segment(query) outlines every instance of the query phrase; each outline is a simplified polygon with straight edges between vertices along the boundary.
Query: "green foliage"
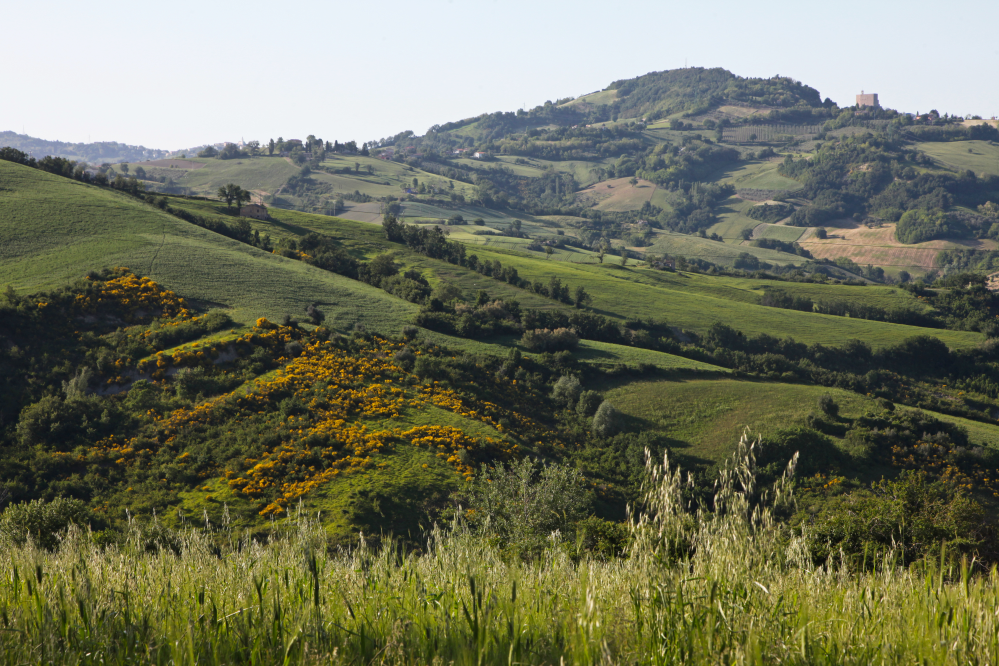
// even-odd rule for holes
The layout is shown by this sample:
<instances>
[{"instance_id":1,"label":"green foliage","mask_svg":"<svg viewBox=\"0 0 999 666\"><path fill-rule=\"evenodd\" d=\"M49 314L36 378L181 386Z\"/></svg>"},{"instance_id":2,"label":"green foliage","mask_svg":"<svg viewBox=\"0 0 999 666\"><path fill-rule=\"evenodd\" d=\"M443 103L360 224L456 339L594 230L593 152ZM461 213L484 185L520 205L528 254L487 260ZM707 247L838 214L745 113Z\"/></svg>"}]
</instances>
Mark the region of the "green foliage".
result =
<instances>
[{"instance_id":1,"label":"green foliage","mask_svg":"<svg viewBox=\"0 0 999 666\"><path fill-rule=\"evenodd\" d=\"M520 341L521 345L533 351L542 352L570 351L576 349L579 343L579 337L575 330L566 328L558 328L553 330L547 329L536 329L526 330Z\"/></svg>"},{"instance_id":2,"label":"green foliage","mask_svg":"<svg viewBox=\"0 0 999 666\"><path fill-rule=\"evenodd\" d=\"M70 499L59 497L51 501L35 500L10 505L0 515L0 535L11 544L20 546L31 540L40 547L49 550L54 550L58 545L61 537L71 524L86 529L93 519L93 515L85 503L77 499Z\"/></svg>"},{"instance_id":3,"label":"green foliage","mask_svg":"<svg viewBox=\"0 0 999 666\"><path fill-rule=\"evenodd\" d=\"M952 235L957 228L950 223L948 216L942 210L913 209L903 214L896 227L896 237L901 243L914 244Z\"/></svg>"},{"instance_id":4,"label":"green foliage","mask_svg":"<svg viewBox=\"0 0 999 666\"><path fill-rule=\"evenodd\" d=\"M608 401L604 400L600 404L593 417L591 428L594 433L602 437L608 437L616 434L621 424L622 415L618 409Z\"/></svg>"},{"instance_id":5,"label":"green foliage","mask_svg":"<svg viewBox=\"0 0 999 666\"><path fill-rule=\"evenodd\" d=\"M924 558L936 558L942 549L955 553L990 555L996 552L994 528L986 522L983 507L966 492L952 485L939 481L931 481L925 473L906 470L897 480L884 479L871 485L869 493L854 493L833 504L819 516L811 529L812 557L817 562L822 562L843 552L855 566L873 567L884 554L890 553L903 565Z\"/></svg>"},{"instance_id":6,"label":"green foliage","mask_svg":"<svg viewBox=\"0 0 999 666\"><path fill-rule=\"evenodd\" d=\"M839 405L833 400L832 396L828 394L825 394L819 398L818 405L820 410L826 415L834 419L838 417L839 413Z\"/></svg>"},{"instance_id":7,"label":"green foliage","mask_svg":"<svg viewBox=\"0 0 999 666\"><path fill-rule=\"evenodd\" d=\"M582 386L578 378L573 375L562 375L554 385L551 397L554 401L571 409L576 405L582 391Z\"/></svg>"},{"instance_id":8,"label":"green foliage","mask_svg":"<svg viewBox=\"0 0 999 666\"><path fill-rule=\"evenodd\" d=\"M581 391L576 407L576 411L580 416L589 417L594 415L604 399L599 392L591 390Z\"/></svg>"},{"instance_id":9,"label":"green foliage","mask_svg":"<svg viewBox=\"0 0 999 666\"><path fill-rule=\"evenodd\" d=\"M537 557L551 541L574 540L575 522L584 515L589 502L582 475L577 469L561 464L544 464L529 458L507 465L499 461L492 469L483 465L465 494L469 505L474 511L475 524L488 534L497 538L504 548L525 558Z\"/></svg>"}]
</instances>

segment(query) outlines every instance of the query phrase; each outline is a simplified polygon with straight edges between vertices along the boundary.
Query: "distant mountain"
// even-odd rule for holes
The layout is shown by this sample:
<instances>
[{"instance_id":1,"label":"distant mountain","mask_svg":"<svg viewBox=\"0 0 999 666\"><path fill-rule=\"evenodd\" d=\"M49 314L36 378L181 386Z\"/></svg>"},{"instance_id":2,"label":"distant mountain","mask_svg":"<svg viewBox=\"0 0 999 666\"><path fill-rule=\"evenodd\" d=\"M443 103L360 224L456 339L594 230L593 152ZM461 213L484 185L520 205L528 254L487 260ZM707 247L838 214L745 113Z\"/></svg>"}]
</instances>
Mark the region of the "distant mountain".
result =
<instances>
[{"instance_id":1,"label":"distant mountain","mask_svg":"<svg viewBox=\"0 0 999 666\"><path fill-rule=\"evenodd\" d=\"M38 159L47 156L56 156L74 160L82 160L92 164L127 162L132 162L163 158L167 156L169 151L129 145L116 142L73 143L57 141L50 141L10 131L0 132L0 147L9 146L25 152Z\"/></svg>"}]
</instances>

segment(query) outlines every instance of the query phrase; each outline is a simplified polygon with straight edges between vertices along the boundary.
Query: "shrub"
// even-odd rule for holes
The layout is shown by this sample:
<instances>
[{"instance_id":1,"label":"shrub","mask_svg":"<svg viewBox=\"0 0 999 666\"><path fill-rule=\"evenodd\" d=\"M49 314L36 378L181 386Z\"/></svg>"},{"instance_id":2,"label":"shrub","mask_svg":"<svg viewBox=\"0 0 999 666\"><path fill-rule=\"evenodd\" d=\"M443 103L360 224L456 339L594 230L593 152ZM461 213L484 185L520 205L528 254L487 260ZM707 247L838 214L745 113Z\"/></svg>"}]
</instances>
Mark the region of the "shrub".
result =
<instances>
[{"instance_id":1,"label":"shrub","mask_svg":"<svg viewBox=\"0 0 999 666\"><path fill-rule=\"evenodd\" d=\"M418 326L406 325L402 330L403 337L407 340L413 340L417 338L419 334L420 330Z\"/></svg>"},{"instance_id":2,"label":"shrub","mask_svg":"<svg viewBox=\"0 0 999 666\"><path fill-rule=\"evenodd\" d=\"M605 400L599 406L593 418L592 425L592 429L595 434L605 437L611 436L617 433L620 427L621 413L609 402Z\"/></svg>"},{"instance_id":3,"label":"shrub","mask_svg":"<svg viewBox=\"0 0 999 666\"><path fill-rule=\"evenodd\" d=\"M215 309L207 313L201 320L202 326L209 332L213 332L228 328L232 326L232 320L229 314L221 310Z\"/></svg>"},{"instance_id":4,"label":"shrub","mask_svg":"<svg viewBox=\"0 0 999 666\"><path fill-rule=\"evenodd\" d=\"M568 407L574 406L580 395L582 388L578 378L572 375L564 375L555 383L551 397L558 403Z\"/></svg>"},{"instance_id":5,"label":"shrub","mask_svg":"<svg viewBox=\"0 0 999 666\"><path fill-rule=\"evenodd\" d=\"M602 397L600 393L590 390L581 392L576 407L577 413L582 416L591 416L596 412L602 401Z\"/></svg>"},{"instance_id":6,"label":"shrub","mask_svg":"<svg viewBox=\"0 0 999 666\"><path fill-rule=\"evenodd\" d=\"M392 359L394 364L407 371L411 370L416 362L417 356L407 347L400 350L394 354Z\"/></svg>"},{"instance_id":7,"label":"shrub","mask_svg":"<svg viewBox=\"0 0 999 666\"><path fill-rule=\"evenodd\" d=\"M62 387L67 400L75 400L84 398L87 394L89 390L89 383L93 373L89 368L85 367L80 369L72 378L62 383Z\"/></svg>"},{"instance_id":8,"label":"shrub","mask_svg":"<svg viewBox=\"0 0 999 666\"><path fill-rule=\"evenodd\" d=\"M567 351L577 349L579 338L574 329L562 328L552 329L537 329L526 331L521 340L521 344L532 351L541 352Z\"/></svg>"},{"instance_id":9,"label":"shrub","mask_svg":"<svg viewBox=\"0 0 999 666\"><path fill-rule=\"evenodd\" d=\"M57 498L49 502L38 500L24 502L8 507L0 517L0 535L19 545L24 544L30 536L38 545L49 550L55 549L58 544L60 534L72 524L83 527L89 523L91 515L84 502L76 499Z\"/></svg>"},{"instance_id":10,"label":"shrub","mask_svg":"<svg viewBox=\"0 0 999 666\"><path fill-rule=\"evenodd\" d=\"M539 554L556 534L563 539L572 539L575 524L584 514L588 501L584 479L580 471L572 467L555 463L546 465L528 458L507 465L498 461L492 469L483 464L466 495L480 529L499 538L506 547L527 559Z\"/></svg>"},{"instance_id":11,"label":"shrub","mask_svg":"<svg viewBox=\"0 0 999 666\"><path fill-rule=\"evenodd\" d=\"M837 418L839 414L839 405L833 400L832 396L828 394L825 394L819 398L818 405L821 411L828 416L832 418Z\"/></svg>"}]
</instances>

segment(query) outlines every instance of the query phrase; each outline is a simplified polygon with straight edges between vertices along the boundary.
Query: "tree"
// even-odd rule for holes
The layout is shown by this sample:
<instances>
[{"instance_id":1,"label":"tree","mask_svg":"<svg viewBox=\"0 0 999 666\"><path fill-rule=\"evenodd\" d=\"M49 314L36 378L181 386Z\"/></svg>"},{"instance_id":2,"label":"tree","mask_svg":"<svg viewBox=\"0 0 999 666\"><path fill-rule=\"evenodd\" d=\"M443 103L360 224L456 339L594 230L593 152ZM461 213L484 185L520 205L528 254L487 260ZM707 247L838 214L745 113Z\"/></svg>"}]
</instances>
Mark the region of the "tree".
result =
<instances>
[{"instance_id":1,"label":"tree","mask_svg":"<svg viewBox=\"0 0 999 666\"><path fill-rule=\"evenodd\" d=\"M546 255L546 260L550 258L550 256L554 253L554 249L551 246L547 245L544 247Z\"/></svg>"},{"instance_id":2,"label":"tree","mask_svg":"<svg viewBox=\"0 0 999 666\"><path fill-rule=\"evenodd\" d=\"M499 461L491 468L483 464L465 495L476 517L475 524L486 533L497 536L504 546L526 558L537 556L545 548L556 532L562 539L573 540L575 523L584 516L588 503L585 480L577 468L556 463L546 464L525 458L508 466Z\"/></svg>"},{"instance_id":3,"label":"tree","mask_svg":"<svg viewBox=\"0 0 999 666\"><path fill-rule=\"evenodd\" d=\"M373 175L374 171L374 167L373 166L369 164L366 168L369 175Z\"/></svg>"},{"instance_id":4,"label":"tree","mask_svg":"<svg viewBox=\"0 0 999 666\"><path fill-rule=\"evenodd\" d=\"M249 201L251 197L250 193L234 183L230 183L219 188L216 193L217 197L225 201L228 209L231 208L234 201L238 208L245 202Z\"/></svg>"},{"instance_id":5,"label":"tree","mask_svg":"<svg viewBox=\"0 0 999 666\"><path fill-rule=\"evenodd\" d=\"M582 392L579 396L576 406L576 412L581 416L589 417L595 413L603 401L600 393L590 390Z\"/></svg>"},{"instance_id":6,"label":"tree","mask_svg":"<svg viewBox=\"0 0 999 666\"><path fill-rule=\"evenodd\" d=\"M235 192L234 201L236 205L237 209L242 208L243 203L247 203L251 200L252 196L250 192L241 188L237 186L237 191Z\"/></svg>"},{"instance_id":7,"label":"tree","mask_svg":"<svg viewBox=\"0 0 999 666\"><path fill-rule=\"evenodd\" d=\"M825 228L821 227L817 229L815 234L817 239L828 239L828 234Z\"/></svg>"},{"instance_id":8,"label":"tree","mask_svg":"<svg viewBox=\"0 0 999 666\"><path fill-rule=\"evenodd\" d=\"M255 140L248 143L247 146L248 151L251 156L257 156L260 152L260 142Z\"/></svg>"},{"instance_id":9,"label":"tree","mask_svg":"<svg viewBox=\"0 0 999 666\"><path fill-rule=\"evenodd\" d=\"M319 326L325 321L326 315L318 309L315 304L310 304L306 309L306 313L314 325Z\"/></svg>"},{"instance_id":10,"label":"tree","mask_svg":"<svg viewBox=\"0 0 999 666\"><path fill-rule=\"evenodd\" d=\"M268 146L268 154L272 156L274 154L275 150L275 142L273 138L272 137L269 141Z\"/></svg>"},{"instance_id":11,"label":"tree","mask_svg":"<svg viewBox=\"0 0 999 666\"><path fill-rule=\"evenodd\" d=\"M606 253L606 246L601 246L598 255L598 260L600 264L602 264Z\"/></svg>"},{"instance_id":12,"label":"tree","mask_svg":"<svg viewBox=\"0 0 999 666\"><path fill-rule=\"evenodd\" d=\"M360 168L360 164L359 162L355 162L355 173L359 173Z\"/></svg>"},{"instance_id":13,"label":"tree","mask_svg":"<svg viewBox=\"0 0 999 666\"><path fill-rule=\"evenodd\" d=\"M578 378L572 375L564 375L555 383L551 396L554 401L569 408L574 407L582 391L582 387Z\"/></svg>"},{"instance_id":14,"label":"tree","mask_svg":"<svg viewBox=\"0 0 999 666\"><path fill-rule=\"evenodd\" d=\"M574 298L574 303L575 307L579 308L592 302L592 298L586 291L584 287L581 285L576 288Z\"/></svg>"},{"instance_id":15,"label":"tree","mask_svg":"<svg viewBox=\"0 0 999 666\"><path fill-rule=\"evenodd\" d=\"M129 171L129 165L124 163L120 165L122 172L126 174L127 175Z\"/></svg>"},{"instance_id":16,"label":"tree","mask_svg":"<svg viewBox=\"0 0 999 666\"><path fill-rule=\"evenodd\" d=\"M837 418L839 413L839 405L833 400L832 396L828 394L824 394L819 399L818 404L821 411L828 416L832 418Z\"/></svg>"},{"instance_id":17,"label":"tree","mask_svg":"<svg viewBox=\"0 0 999 666\"><path fill-rule=\"evenodd\" d=\"M593 418L592 425L592 429L595 434L606 437L614 434L618 431L621 414L611 403L605 400L600 405Z\"/></svg>"}]
</instances>

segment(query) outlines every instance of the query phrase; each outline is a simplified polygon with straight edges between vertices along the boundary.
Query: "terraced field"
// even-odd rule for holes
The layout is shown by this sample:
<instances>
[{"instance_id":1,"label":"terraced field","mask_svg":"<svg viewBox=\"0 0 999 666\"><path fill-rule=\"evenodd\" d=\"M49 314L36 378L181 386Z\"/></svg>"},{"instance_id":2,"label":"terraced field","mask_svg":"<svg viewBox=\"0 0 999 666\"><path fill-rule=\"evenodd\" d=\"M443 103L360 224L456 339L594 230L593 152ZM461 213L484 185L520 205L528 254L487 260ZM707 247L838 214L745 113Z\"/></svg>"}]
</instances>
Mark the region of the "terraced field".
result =
<instances>
[{"instance_id":1,"label":"terraced field","mask_svg":"<svg viewBox=\"0 0 999 666\"><path fill-rule=\"evenodd\" d=\"M903 245L895 239L895 224L889 223L877 228L870 229L852 222L843 222L841 227L828 228L828 238L824 240L816 238L812 233L798 242L817 258L834 259L845 257L861 265L873 264L894 272L905 270L911 273L924 273L934 268L937 255L943 249L959 249L992 250L999 247L999 243L988 239L937 240L911 245Z\"/></svg>"}]
</instances>

